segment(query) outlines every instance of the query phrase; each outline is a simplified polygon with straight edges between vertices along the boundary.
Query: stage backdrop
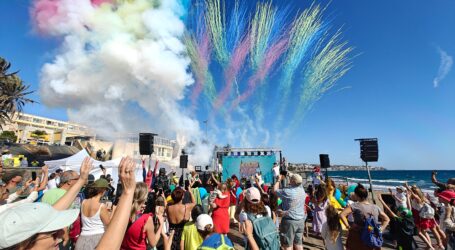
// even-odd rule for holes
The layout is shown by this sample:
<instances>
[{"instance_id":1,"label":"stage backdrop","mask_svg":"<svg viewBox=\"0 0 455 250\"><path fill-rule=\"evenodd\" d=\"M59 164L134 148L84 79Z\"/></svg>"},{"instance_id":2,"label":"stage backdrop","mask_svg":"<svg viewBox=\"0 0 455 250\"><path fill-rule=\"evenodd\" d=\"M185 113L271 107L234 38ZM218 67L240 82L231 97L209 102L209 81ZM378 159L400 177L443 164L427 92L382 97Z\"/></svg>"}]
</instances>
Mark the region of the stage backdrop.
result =
<instances>
[{"instance_id":1,"label":"stage backdrop","mask_svg":"<svg viewBox=\"0 0 455 250\"><path fill-rule=\"evenodd\" d=\"M252 176L256 173L260 171L262 173L263 181L266 183L272 183L273 177L272 171L273 163L276 162L276 158L274 154L273 155L253 156L222 156L223 176L223 181L231 177L234 173L240 180L243 176L247 178Z\"/></svg>"}]
</instances>

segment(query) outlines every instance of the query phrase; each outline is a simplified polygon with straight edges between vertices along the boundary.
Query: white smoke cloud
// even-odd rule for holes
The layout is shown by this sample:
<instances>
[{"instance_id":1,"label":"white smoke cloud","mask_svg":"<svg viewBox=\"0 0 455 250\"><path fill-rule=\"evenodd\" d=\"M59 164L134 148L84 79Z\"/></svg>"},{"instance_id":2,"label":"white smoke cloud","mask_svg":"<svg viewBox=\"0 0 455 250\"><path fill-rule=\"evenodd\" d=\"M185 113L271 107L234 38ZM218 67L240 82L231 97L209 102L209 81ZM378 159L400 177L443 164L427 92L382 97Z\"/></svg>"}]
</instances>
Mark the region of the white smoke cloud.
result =
<instances>
[{"instance_id":1,"label":"white smoke cloud","mask_svg":"<svg viewBox=\"0 0 455 250\"><path fill-rule=\"evenodd\" d=\"M190 62L186 55L185 47L181 40L184 30L184 24L179 18L184 11L177 0L167 0L158 5L147 0L123 1L114 7L110 5L93 6L89 0L79 0L76 5L74 0L48 1L41 0L35 3L34 15L37 29L50 35L63 37L63 41L54 60L44 65L41 72L40 91L43 103L50 106L67 107L70 120L90 126L98 133L105 136L126 132L153 131L163 136L174 137L178 134L195 143L194 150L199 156L192 160L207 164L210 153L210 146L202 144L200 139L203 135L197 121L193 119L179 103L185 96L186 88L193 83L193 78L187 70Z\"/></svg>"},{"instance_id":2,"label":"white smoke cloud","mask_svg":"<svg viewBox=\"0 0 455 250\"><path fill-rule=\"evenodd\" d=\"M440 55L440 64L437 75L434 79L433 81L433 85L436 89L438 87L440 82L447 76L451 69L453 64L453 60L452 56L448 55L446 51L445 51L440 48L438 48L438 51Z\"/></svg>"}]
</instances>

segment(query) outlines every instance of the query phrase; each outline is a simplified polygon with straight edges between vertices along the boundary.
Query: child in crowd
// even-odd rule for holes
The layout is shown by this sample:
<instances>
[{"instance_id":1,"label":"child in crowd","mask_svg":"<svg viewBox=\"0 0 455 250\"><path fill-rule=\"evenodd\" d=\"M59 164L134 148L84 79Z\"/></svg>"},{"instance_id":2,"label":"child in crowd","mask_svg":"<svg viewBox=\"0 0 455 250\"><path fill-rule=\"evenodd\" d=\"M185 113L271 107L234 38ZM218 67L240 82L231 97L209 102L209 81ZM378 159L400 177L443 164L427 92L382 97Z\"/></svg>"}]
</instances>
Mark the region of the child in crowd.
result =
<instances>
[{"instance_id":1,"label":"child in crowd","mask_svg":"<svg viewBox=\"0 0 455 250\"><path fill-rule=\"evenodd\" d=\"M338 212L336 208L330 205L326 208L325 213L327 220L322 226L321 233L325 246L327 250L343 250L344 248L342 242L342 227L340 222L340 218Z\"/></svg>"},{"instance_id":2,"label":"child in crowd","mask_svg":"<svg viewBox=\"0 0 455 250\"><path fill-rule=\"evenodd\" d=\"M328 199L327 195L326 186L323 184L316 186L316 189L315 194L313 200L314 207L313 218L313 230L318 236L321 232L323 223L327 222L326 221L326 217L325 212L324 212L328 205Z\"/></svg>"}]
</instances>

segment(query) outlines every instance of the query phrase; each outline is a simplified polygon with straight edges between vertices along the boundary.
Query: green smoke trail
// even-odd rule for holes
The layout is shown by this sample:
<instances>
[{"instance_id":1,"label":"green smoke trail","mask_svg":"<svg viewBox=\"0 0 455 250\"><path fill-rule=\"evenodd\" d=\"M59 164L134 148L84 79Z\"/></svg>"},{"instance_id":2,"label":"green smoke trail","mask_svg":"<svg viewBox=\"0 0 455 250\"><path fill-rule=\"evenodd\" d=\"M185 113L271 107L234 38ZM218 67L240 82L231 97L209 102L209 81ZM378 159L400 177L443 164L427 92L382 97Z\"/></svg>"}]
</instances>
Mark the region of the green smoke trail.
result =
<instances>
[{"instance_id":1,"label":"green smoke trail","mask_svg":"<svg viewBox=\"0 0 455 250\"><path fill-rule=\"evenodd\" d=\"M206 0L205 20L213 45L215 53L219 62L223 64L227 63L229 59L229 55L227 51L225 32L226 25L225 16L225 12L224 7L220 2L220 0Z\"/></svg>"},{"instance_id":2,"label":"green smoke trail","mask_svg":"<svg viewBox=\"0 0 455 250\"><path fill-rule=\"evenodd\" d=\"M264 55L268 47L272 30L274 26L275 17L276 13L276 9L272 7L271 3L266 3L262 4L260 2L257 6L255 14L251 22L250 34L251 38L251 62L254 70L260 65L264 58Z\"/></svg>"},{"instance_id":3,"label":"green smoke trail","mask_svg":"<svg viewBox=\"0 0 455 250\"><path fill-rule=\"evenodd\" d=\"M312 5L307 9L293 22L290 34L290 38L289 47L283 67L283 71L279 86L280 100L275 127L280 127L283 120L283 115L287 107L289 96L291 91L295 73L303 61L307 61L311 58L311 54L313 51L313 46L323 40L325 34L324 32L327 27L327 25L323 23L322 18L323 9L321 9L319 5Z\"/></svg>"},{"instance_id":4,"label":"green smoke trail","mask_svg":"<svg viewBox=\"0 0 455 250\"><path fill-rule=\"evenodd\" d=\"M346 42L340 42L341 33L339 29L333 36L329 38L327 42L309 63L308 67L304 71L304 79L297 109L292 120L291 128L295 128L303 119L306 113L311 109L315 102L319 100L327 90L333 87L337 80L338 80L349 71L352 66L351 59L349 56L353 49L352 47L348 47Z\"/></svg>"},{"instance_id":5,"label":"green smoke trail","mask_svg":"<svg viewBox=\"0 0 455 250\"><path fill-rule=\"evenodd\" d=\"M201 56L199 53L196 38L193 36L185 35L184 40L187 50L188 55L191 61L190 65L193 71L196 75L196 81L204 81L199 83L203 85L203 90L205 95L212 105L216 97L216 88L213 80L213 76L211 75L210 71L206 70L202 70L202 65Z\"/></svg>"}]
</instances>

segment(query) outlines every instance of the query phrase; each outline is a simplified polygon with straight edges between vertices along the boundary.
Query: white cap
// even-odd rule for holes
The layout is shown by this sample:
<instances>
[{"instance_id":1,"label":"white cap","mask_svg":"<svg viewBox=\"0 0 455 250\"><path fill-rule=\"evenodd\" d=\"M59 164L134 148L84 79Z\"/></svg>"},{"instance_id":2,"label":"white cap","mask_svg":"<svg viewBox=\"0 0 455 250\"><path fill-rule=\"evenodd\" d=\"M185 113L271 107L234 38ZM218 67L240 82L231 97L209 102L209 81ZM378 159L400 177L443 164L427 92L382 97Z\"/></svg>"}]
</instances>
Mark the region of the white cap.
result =
<instances>
[{"instance_id":1,"label":"white cap","mask_svg":"<svg viewBox=\"0 0 455 250\"><path fill-rule=\"evenodd\" d=\"M38 233L52 232L66 227L72 224L77 218L79 214L79 210L75 209L60 211L45 203L26 203L4 211L0 213L0 249L12 246L25 240Z\"/></svg>"},{"instance_id":2,"label":"white cap","mask_svg":"<svg viewBox=\"0 0 455 250\"><path fill-rule=\"evenodd\" d=\"M197 217L196 225L197 229L203 231L205 230L207 225L212 225L213 228L213 221L211 217L207 214L202 214Z\"/></svg>"}]
</instances>

